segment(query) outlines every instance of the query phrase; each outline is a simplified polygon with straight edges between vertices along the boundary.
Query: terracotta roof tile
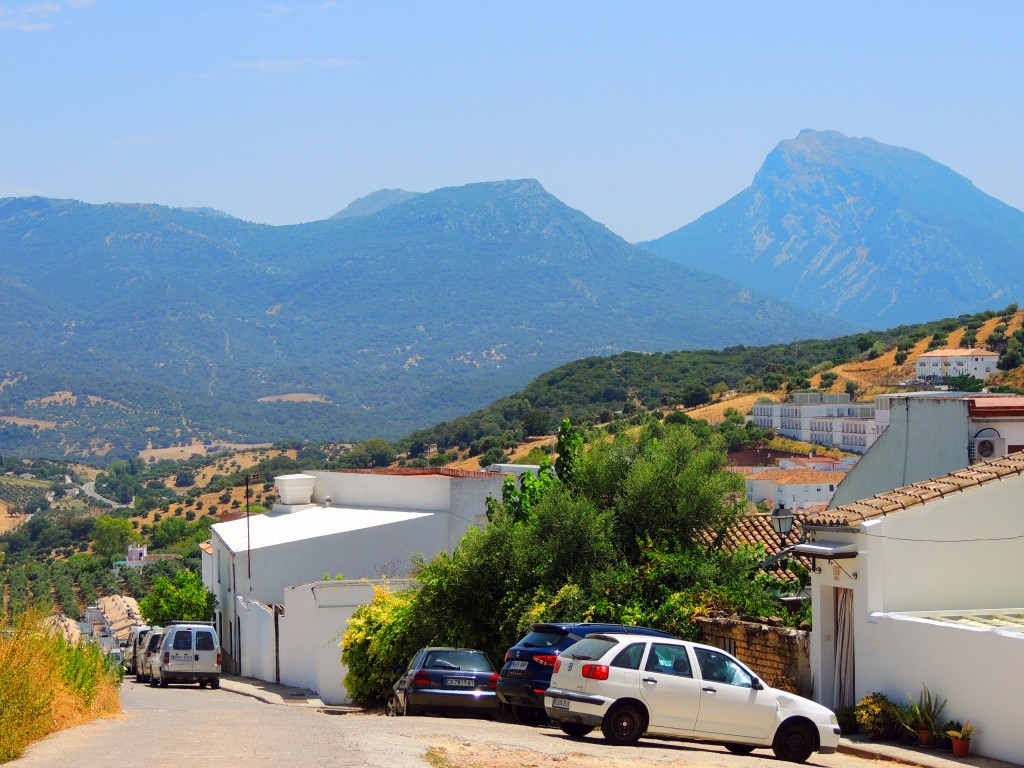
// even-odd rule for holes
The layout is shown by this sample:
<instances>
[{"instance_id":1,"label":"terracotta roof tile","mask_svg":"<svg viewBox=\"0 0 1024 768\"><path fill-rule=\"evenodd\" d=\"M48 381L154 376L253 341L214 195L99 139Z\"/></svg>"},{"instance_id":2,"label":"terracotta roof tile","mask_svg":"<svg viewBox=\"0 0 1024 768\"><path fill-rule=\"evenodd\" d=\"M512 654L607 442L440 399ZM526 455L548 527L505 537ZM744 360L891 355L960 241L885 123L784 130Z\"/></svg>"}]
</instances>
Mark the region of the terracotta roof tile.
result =
<instances>
[{"instance_id":1,"label":"terracotta roof tile","mask_svg":"<svg viewBox=\"0 0 1024 768\"><path fill-rule=\"evenodd\" d=\"M941 357L964 356L991 357L998 357L997 353L985 349L975 348L949 348L947 349L940 349L922 353L917 357Z\"/></svg>"},{"instance_id":2,"label":"terracotta roof tile","mask_svg":"<svg viewBox=\"0 0 1024 768\"><path fill-rule=\"evenodd\" d=\"M943 476L916 483L817 514L806 517L806 525L842 527L855 526L869 519L880 517L974 488L1012 476L1024 474L1024 451L1004 457L981 462Z\"/></svg>"},{"instance_id":3,"label":"terracotta roof tile","mask_svg":"<svg viewBox=\"0 0 1024 768\"><path fill-rule=\"evenodd\" d=\"M809 469L767 469L747 477L751 480L766 480L780 485L803 484L836 484L842 481L847 473L840 471L824 471Z\"/></svg>"},{"instance_id":4,"label":"terracotta roof tile","mask_svg":"<svg viewBox=\"0 0 1024 768\"><path fill-rule=\"evenodd\" d=\"M406 467L401 468L352 469L328 470L333 472L359 474L400 475L413 476L434 475L459 478L481 478L485 477L492 478L503 473L457 469L445 467Z\"/></svg>"},{"instance_id":5,"label":"terracotta roof tile","mask_svg":"<svg viewBox=\"0 0 1024 768\"><path fill-rule=\"evenodd\" d=\"M726 530L718 544L723 551L731 553L744 546L762 544L765 549L767 557L777 554L783 547L780 537L771 526L770 515L753 513L744 516ZM796 544L803 536L801 521L805 519L808 511L794 512L795 519L792 530L786 539L786 545ZM771 573L781 578L792 581L796 579L796 575L786 569L774 568ZM716 542L716 537L712 531L706 531L701 537L705 544L713 546ZM811 567L809 558L793 555L792 557L806 567Z\"/></svg>"}]
</instances>

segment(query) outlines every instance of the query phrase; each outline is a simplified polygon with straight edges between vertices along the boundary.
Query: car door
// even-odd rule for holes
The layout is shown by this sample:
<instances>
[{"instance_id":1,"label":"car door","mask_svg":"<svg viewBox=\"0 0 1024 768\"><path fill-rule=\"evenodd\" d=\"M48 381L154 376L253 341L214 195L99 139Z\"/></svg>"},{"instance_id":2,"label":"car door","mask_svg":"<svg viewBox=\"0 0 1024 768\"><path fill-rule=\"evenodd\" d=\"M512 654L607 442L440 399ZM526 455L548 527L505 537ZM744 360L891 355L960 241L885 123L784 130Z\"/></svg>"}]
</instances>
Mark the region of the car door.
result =
<instances>
[{"instance_id":1,"label":"car door","mask_svg":"<svg viewBox=\"0 0 1024 768\"><path fill-rule=\"evenodd\" d=\"M694 647L701 679L699 713L696 726L697 731L710 736L731 736L767 740L774 723L777 709L775 692L770 689L754 689L755 678L734 659L726 653L711 649Z\"/></svg>"},{"instance_id":2,"label":"car door","mask_svg":"<svg viewBox=\"0 0 1024 768\"><path fill-rule=\"evenodd\" d=\"M411 687L414 674L422 665L422 660L426 653L426 649L421 649L413 658L405 671L395 685L394 692L400 706L403 711L407 708L409 688Z\"/></svg>"},{"instance_id":3,"label":"car door","mask_svg":"<svg viewBox=\"0 0 1024 768\"><path fill-rule=\"evenodd\" d=\"M701 701L700 683L693 674L691 658L686 644L651 642L640 675L640 691L650 713L649 730L664 733L674 733L694 730Z\"/></svg>"},{"instance_id":4,"label":"car door","mask_svg":"<svg viewBox=\"0 0 1024 768\"><path fill-rule=\"evenodd\" d=\"M191 627L176 627L168 644L167 651L169 655L169 662L166 668L170 675L191 675L194 661L193 634Z\"/></svg>"},{"instance_id":5,"label":"car door","mask_svg":"<svg viewBox=\"0 0 1024 768\"><path fill-rule=\"evenodd\" d=\"M214 674L220 672L217 662L216 642L213 630L200 627L194 630L194 646L193 673Z\"/></svg>"}]
</instances>

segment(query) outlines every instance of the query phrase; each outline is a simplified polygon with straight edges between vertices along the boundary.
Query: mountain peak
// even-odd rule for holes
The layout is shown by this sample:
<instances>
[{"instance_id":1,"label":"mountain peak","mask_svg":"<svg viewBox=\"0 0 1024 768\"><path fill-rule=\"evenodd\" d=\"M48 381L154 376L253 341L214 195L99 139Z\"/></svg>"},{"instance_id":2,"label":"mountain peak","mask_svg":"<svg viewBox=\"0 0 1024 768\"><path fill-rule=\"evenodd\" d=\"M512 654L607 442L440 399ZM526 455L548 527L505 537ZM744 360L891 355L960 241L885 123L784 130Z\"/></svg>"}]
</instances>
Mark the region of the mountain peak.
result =
<instances>
[{"instance_id":1,"label":"mountain peak","mask_svg":"<svg viewBox=\"0 0 1024 768\"><path fill-rule=\"evenodd\" d=\"M745 282L818 311L864 324L916 322L934 315L936 305L953 314L976 311L1024 293L1024 214L979 191L968 179L919 152L866 138L853 138L833 130L804 129L794 138L781 141L767 156L749 188L691 224L647 245L651 250L691 266L704 266L724 276L744 275Z\"/></svg>"},{"instance_id":2,"label":"mountain peak","mask_svg":"<svg viewBox=\"0 0 1024 768\"><path fill-rule=\"evenodd\" d=\"M401 189L382 189L357 199L352 202L344 209L333 215L330 219L342 219L366 216L372 215L392 206L399 204L422 194Z\"/></svg>"}]
</instances>

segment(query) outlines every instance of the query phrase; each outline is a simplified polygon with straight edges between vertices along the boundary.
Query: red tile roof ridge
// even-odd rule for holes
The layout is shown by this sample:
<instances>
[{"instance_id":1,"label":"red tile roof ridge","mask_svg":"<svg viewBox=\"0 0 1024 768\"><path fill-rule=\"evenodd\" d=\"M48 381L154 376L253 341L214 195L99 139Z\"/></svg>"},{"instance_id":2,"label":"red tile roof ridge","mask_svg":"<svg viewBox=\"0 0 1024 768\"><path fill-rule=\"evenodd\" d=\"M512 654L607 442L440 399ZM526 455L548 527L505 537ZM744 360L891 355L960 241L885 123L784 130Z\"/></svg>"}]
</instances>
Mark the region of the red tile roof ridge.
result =
<instances>
[{"instance_id":1,"label":"red tile roof ridge","mask_svg":"<svg viewBox=\"0 0 1024 768\"><path fill-rule=\"evenodd\" d=\"M983 461L948 474L902 487L845 505L814 516L807 520L807 525L844 527L923 504L933 500L986 485L1009 476L1024 474L1024 450L1004 457Z\"/></svg>"},{"instance_id":2,"label":"red tile roof ridge","mask_svg":"<svg viewBox=\"0 0 1024 768\"><path fill-rule=\"evenodd\" d=\"M992 357L998 357L999 354L986 349L970 347L972 348L948 348L929 351L919 354L918 357L935 357L962 356L966 355Z\"/></svg>"},{"instance_id":3,"label":"red tile roof ridge","mask_svg":"<svg viewBox=\"0 0 1024 768\"><path fill-rule=\"evenodd\" d=\"M749 480L768 480L780 484L795 484L838 483L844 479L847 473L842 471L827 471L808 469L788 469L779 468L775 469L766 469L748 476Z\"/></svg>"}]
</instances>

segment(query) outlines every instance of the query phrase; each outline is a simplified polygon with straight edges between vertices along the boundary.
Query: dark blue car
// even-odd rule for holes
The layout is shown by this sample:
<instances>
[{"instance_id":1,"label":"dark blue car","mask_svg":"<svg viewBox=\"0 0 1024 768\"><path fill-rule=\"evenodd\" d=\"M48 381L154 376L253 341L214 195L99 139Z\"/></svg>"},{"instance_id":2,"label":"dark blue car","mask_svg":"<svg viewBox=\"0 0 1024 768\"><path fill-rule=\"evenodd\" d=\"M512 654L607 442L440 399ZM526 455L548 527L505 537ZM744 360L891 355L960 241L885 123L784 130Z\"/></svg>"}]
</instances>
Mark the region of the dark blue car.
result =
<instances>
[{"instance_id":1,"label":"dark blue car","mask_svg":"<svg viewBox=\"0 0 1024 768\"><path fill-rule=\"evenodd\" d=\"M544 706L544 694L550 684L555 660L562 651L587 635L595 632L630 633L663 637L675 637L668 633L650 628L601 623L540 623L532 625L529 633L507 651L496 687L497 696L503 704L510 706L513 714L519 723L531 725L540 725L549 721Z\"/></svg>"}]
</instances>

